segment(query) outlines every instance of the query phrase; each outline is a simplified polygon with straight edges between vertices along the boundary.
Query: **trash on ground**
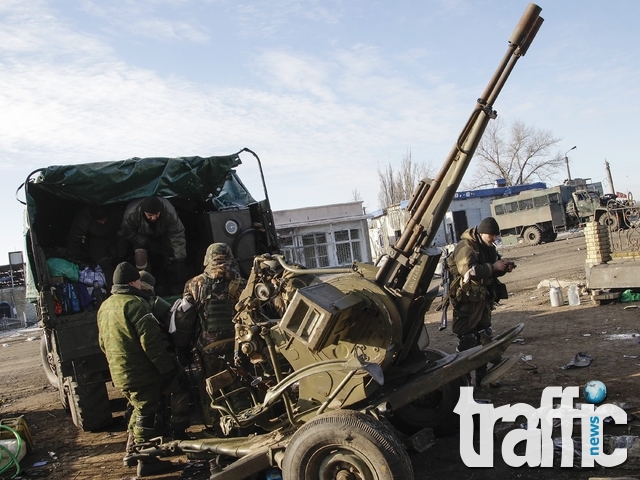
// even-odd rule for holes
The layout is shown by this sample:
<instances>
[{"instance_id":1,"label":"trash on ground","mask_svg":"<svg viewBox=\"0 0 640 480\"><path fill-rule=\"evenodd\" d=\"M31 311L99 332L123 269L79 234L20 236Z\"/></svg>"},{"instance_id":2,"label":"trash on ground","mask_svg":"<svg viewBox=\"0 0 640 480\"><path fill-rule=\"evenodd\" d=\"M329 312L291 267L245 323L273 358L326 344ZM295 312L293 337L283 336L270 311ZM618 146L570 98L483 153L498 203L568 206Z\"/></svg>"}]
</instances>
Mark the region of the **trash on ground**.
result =
<instances>
[{"instance_id":1,"label":"trash on ground","mask_svg":"<svg viewBox=\"0 0 640 480\"><path fill-rule=\"evenodd\" d=\"M606 337L607 340L623 340L632 339L637 335L635 334L611 334Z\"/></svg>"},{"instance_id":2,"label":"trash on ground","mask_svg":"<svg viewBox=\"0 0 640 480\"><path fill-rule=\"evenodd\" d=\"M530 355L526 355L520 354L521 360L527 365L524 368L527 370L537 370L538 367L534 364L530 363L534 356Z\"/></svg>"},{"instance_id":3,"label":"trash on ground","mask_svg":"<svg viewBox=\"0 0 640 480\"><path fill-rule=\"evenodd\" d=\"M583 352L579 352L569 363L559 368L563 369L563 370L575 368L583 368L588 366L595 359Z\"/></svg>"},{"instance_id":4,"label":"trash on ground","mask_svg":"<svg viewBox=\"0 0 640 480\"><path fill-rule=\"evenodd\" d=\"M621 295L620 296L620 302L625 303L627 302L640 301L640 293L634 293L630 289L623 291Z\"/></svg>"}]
</instances>

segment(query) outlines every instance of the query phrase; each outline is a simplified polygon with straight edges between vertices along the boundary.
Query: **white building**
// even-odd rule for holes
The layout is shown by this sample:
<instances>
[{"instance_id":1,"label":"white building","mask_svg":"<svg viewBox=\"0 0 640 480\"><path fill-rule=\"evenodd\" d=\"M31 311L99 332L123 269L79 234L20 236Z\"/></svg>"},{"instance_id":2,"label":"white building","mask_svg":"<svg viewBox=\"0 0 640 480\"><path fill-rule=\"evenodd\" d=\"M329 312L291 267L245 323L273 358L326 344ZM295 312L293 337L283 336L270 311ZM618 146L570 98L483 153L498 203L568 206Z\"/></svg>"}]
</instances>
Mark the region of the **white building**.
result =
<instances>
[{"instance_id":1,"label":"white building","mask_svg":"<svg viewBox=\"0 0 640 480\"><path fill-rule=\"evenodd\" d=\"M372 216L364 213L361 201L278 211L273 212L274 219L280 245L288 262L298 263L308 268L346 266L356 261L372 263L367 220Z\"/></svg>"}]
</instances>

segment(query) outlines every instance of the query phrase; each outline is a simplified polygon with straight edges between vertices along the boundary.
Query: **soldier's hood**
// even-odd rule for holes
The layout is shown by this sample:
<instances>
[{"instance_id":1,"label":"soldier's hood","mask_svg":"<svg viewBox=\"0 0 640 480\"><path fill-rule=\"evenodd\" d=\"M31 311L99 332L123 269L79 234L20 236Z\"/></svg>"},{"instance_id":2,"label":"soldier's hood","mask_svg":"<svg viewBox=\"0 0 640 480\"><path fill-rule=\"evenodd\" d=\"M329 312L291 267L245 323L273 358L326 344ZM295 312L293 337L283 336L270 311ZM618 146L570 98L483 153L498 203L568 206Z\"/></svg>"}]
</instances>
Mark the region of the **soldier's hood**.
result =
<instances>
[{"instance_id":1,"label":"soldier's hood","mask_svg":"<svg viewBox=\"0 0 640 480\"><path fill-rule=\"evenodd\" d=\"M236 261L233 257L229 257L225 255L216 255L211 257L211 261L205 264L204 273L211 278L218 278L222 276L228 279L238 278L240 275L239 267Z\"/></svg>"},{"instance_id":2,"label":"soldier's hood","mask_svg":"<svg viewBox=\"0 0 640 480\"><path fill-rule=\"evenodd\" d=\"M475 226L474 228L470 228L464 231L461 236L460 239L470 240L474 242L478 242L479 239L477 233L477 229Z\"/></svg>"}]
</instances>

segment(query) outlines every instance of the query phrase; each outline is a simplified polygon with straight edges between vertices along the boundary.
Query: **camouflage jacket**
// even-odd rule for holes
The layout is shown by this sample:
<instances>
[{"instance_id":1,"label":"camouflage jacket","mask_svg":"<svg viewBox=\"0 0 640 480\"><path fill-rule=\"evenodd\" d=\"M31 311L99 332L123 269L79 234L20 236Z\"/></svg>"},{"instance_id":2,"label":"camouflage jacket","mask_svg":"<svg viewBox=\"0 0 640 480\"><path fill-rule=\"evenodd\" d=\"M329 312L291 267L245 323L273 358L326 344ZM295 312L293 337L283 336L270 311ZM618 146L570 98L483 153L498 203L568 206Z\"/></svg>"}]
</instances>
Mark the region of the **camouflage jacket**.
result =
<instances>
[{"instance_id":1,"label":"camouflage jacket","mask_svg":"<svg viewBox=\"0 0 640 480\"><path fill-rule=\"evenodd\" d=\"M190 346L195 346L200 350L211 343L222 338L220 334L203 331L202 324L207 306L208 284L213 280L223 280L229 282L227 298L231 306L235 306L243 289L246 285L246 281L241 277L237 263L234 259L223 255L216 255L209 259L209 262L205 268L205 272L191 279L186 283L182 299L182 304L191 306L183 310L178 307L175 317L176 330L173 335L175 345L180 348ZM233 326L229 325L231 331Z\"/></svg>"},{"instance_id":2,"label":"camouflage jacket","mask_svg":"<svg viewBox=\"0 0 640 480\"><path fill-rule=\"evenodd\" d=\"M147 243L151 238L160 239L166 236L169 240L173 251L173 255L176 260L186 259L186 250L185 229L175 209L167 199L159 197L163 206L158 219L152 227L147 221L143 210L141 204L144 199L135 200L128 205L125 211L121 227L122 233L126 239L130 241L136 249L141 248L146 248Z\"/></svg>"},{"instance_id":3,"label":"camouflage jacket","mask_svg":"<svg viewBox=\"0 0 640 480\"><path fill-rule=\"evenodd\" d=\"M494 277L493 263L500 258L494 246L485 245L480 238L475 227L464 231L454 251L447 260L448 266L452 276L451 281L454 286L451 293L452 302L461 301L482 301L488 298L489 291L487 287L493 283Z\"/></svg>"},{"instance_id":4,"label":"camouflage jacket","mask_svg":"<svg viewBox=\"0 0 640 480\"><path fill-rule=\"evenodd\" d=\"M100 347L106 356L114 385L123 390L138 389L161 383L168 377L177 373L177 366L175 358L169 351L169 346L165 334L153 314L145 294L127 285L113 285L112 295L102 303L97 315Z\"/></svg>"}]
</instances>

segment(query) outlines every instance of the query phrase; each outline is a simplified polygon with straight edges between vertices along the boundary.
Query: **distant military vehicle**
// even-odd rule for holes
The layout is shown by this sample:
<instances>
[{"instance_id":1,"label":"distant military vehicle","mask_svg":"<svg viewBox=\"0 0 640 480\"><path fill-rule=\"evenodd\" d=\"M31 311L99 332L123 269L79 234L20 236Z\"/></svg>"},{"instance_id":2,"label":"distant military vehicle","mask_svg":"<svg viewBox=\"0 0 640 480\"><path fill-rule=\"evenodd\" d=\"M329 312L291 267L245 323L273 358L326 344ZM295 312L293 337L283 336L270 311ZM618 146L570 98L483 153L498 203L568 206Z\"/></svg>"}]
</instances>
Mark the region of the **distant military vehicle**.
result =
<instances>
[{"instance_id":1,"label":"distant military vehicle","mask_svg":"<svg viewBox=\"0 0 640 480\"><path fill-rule=\"evenodd\" d=\"M184 225L187 244L187 266L194 275L202 272L202 262L206 248L211 242L225 242L231 247L243 272L248 276L255 255L276 252L278 248L275 227L265 187L265 200L255 201L234 170L242 163L239 155L247 149L232 155L216 157L137 158L121 161L45 167L32 172L23 185L26 199L27 298L37 303L38 321L43 330L41 351L44 369L50 382L58 389L62 405L70 412L75 425L89 431L101 429L110 423L112 418L106 386L110 379L107 361L98 344L96 310L77 311L63 311L55 306L56 287L69 282L63 278L55 279L48 267L47 260L53 257L64 257L67 233L76 213L86 205L107 205L114 211L123 210L129 201L151 195L165 196L174 205Z\"/></svg>"},{"instance_id":2,"label":"distant military vehicle","mask_svg":"<svg viewBox=\"0 0 640 480\"><path fill-rule=\"evenodd\" d=\"M525 243L532 245L555 241L559 232L578 227L586 222L595 221L607 226L613 231L629 226L627 219L629 214L634 208L633 198L622 201L612 194L602 195L595 191L570 185L563 185L545 189L525 191L516 195L493 200L491 207L492 214L499 223L502 235L515 235L524 239Z\"/></svg>"}]
</instances>

